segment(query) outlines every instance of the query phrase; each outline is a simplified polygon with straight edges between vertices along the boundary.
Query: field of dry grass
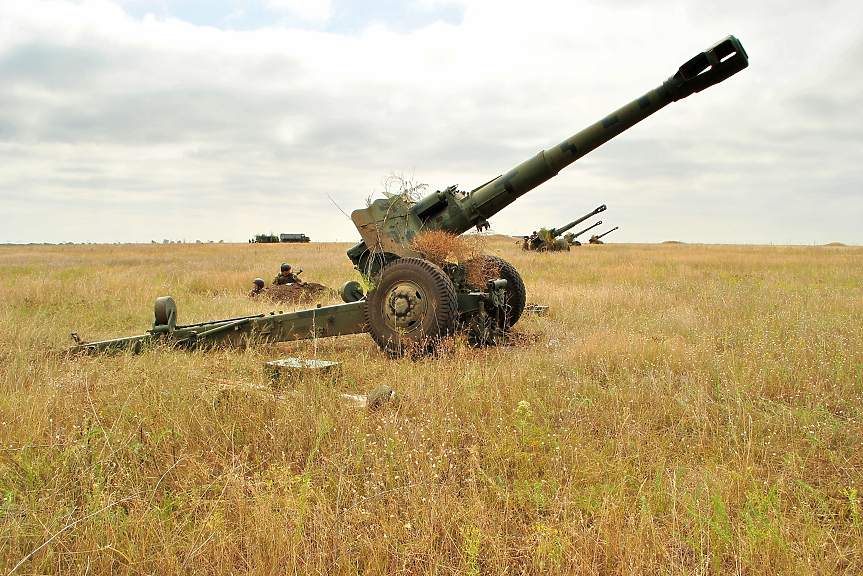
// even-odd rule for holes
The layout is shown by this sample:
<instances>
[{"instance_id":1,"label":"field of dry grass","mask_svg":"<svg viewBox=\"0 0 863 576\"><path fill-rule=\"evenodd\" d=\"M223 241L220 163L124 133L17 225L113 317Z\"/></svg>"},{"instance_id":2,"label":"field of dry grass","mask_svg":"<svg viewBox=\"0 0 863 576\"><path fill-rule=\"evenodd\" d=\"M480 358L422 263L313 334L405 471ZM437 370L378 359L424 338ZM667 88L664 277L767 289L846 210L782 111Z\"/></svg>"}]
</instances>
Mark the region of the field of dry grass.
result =
<instances>
[{"instance_id":1,"label":"field of dry grass","mask_svg":"<svg viewBox=\"0 0 863 576\"><path fill-rule=\"evenodd\" d=\"M526 336L519 345L476 350L459 344L451 354L413 361L388 359L366 335L209 352L154 349L140 355L73 357L64 354L72 330L89 340L138 334L150 327L154 298L171 294L178 303L180 323L260 313L266 304L244 297L256 275L270 280L283 260L305 270L305 279L335 287L357 276L344 254L347 244L0 246L0 572L22 574L860 574L863 570L863 253L860 247L803 247L660 245L588 245L563 254L522 254L514 240L495 239L488 246L521 270L530 300L551 306L548 317L525 317L515 328ZM262 363L293 356L341 361L339 376L312 376L273 392ZM365 393L381 383L390 384L402 398L397 407L372 413L345 405L339 395Z\"/></svg>"}]
</instances>

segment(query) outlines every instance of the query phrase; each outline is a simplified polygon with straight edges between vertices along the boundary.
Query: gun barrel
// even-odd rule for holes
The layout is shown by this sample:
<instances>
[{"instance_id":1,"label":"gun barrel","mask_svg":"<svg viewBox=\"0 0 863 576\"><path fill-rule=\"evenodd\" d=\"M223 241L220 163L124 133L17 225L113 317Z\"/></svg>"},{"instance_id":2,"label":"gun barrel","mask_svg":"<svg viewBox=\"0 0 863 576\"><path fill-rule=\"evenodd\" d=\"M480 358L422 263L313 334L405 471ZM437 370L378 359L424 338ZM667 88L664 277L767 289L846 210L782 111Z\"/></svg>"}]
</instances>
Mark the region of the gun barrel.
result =
<instances>
[{"instance_id":1,"label":"gun barrel","mask_svg":"<svg viewBox=\"0 0 863 576\"><path fill-rule=\"evenodd\" d=\"M597 239L600 239L606 235L618 229L619 227L618 228L617 226L612 229L602 234L597 236Z\"/></svg>"},{"instance_id":2,"label":"gun barrel","mask_svg":"<svg viewBox=\"0 0 863 576\"><path fill-rule=\"evenodd\" d=\"M556 175L563 169L593 150L669 104L725 80L748 66L748 57L737 37L728 36L688 61L659 86L549 149L542 151L509 171L466 193L454 186L435 192L416 202L399 195L376 200L368 207L352 211L351 217L363 240L347 251L348 257L365 273L371 273L392 257L423 256L410 247L414 236L425 230L440 230L459 235L475 227L480 230L489 227L489 219L520 197ZM557 235L569 229L568 225L553 232Z\"/></svg>"},{"instance_id":3,"label":"gun barrel","mask_svg":"<svg viewBox=\"0 0 863 576\"><path fill-rule=\"evenodd\" d=\"M577 233L573 234L573 238L576 238L581 235L595 227L601 225L602 221L601 220Z\"/></svg>"},{"instance_id":4,"label":"gun barrel","mask_svg":"<svg viewBox=\"0 0 863 576\"><path fill-rule=\"evenodd\" d=\"M688 61L680 67L676 73L657 87L550 149L542 151L511 170L470 193L477 215L484 219L490 218L518 198L556 175L564 168L672 102L678 101L724 80L748 66L748 57L741 43L733 36L728 36ZM459 234L468 230L475 222L466 223L451 231Z\"/></svg>"},{"instance_id":5,"label":"gun barrel","mask_svg":"<svg viewBox=\"0 0 863 576\"><path fill-rule=\"evenodd\" d=\"M595 209L590 213L582 217L577 219L562 227L558 228L554 228L550 231L551 237L558 237L572 228L576 225L593 216L607 209L607 206L604 204Z\"/></svg>"}]
</instances>

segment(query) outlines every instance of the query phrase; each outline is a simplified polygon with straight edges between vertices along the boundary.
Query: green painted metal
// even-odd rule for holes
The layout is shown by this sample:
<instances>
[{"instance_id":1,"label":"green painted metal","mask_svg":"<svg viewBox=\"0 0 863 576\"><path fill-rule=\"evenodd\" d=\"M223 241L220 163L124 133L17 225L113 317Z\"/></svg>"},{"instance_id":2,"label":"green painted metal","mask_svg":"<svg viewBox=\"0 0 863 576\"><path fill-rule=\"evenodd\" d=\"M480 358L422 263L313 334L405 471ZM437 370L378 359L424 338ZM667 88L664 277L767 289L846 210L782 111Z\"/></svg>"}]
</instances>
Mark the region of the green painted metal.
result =
<instances>
[{"instance_id":1,"label":"green painted metal","mask_svg":"<svg viewBox=\"0 0 863 576\"><path fill-rule=\"evenodd\" d=\"M553 228L549 230L549 235L553 238L557 238L578 224L589 218L606 210L607 206L603 204L588 214L579 218L560 228Z\"/></svg>"},{"instance_id":2,"label":"green painted metal","mask_svg":"<svg viewBox=\"0 0 863 576\"><path fill-rule=\"evenodd\" d=\"M609 230L604 233L597 236L597 239L600 239L614 231L620 228L617 226L615 226L615 227L610 230Z\"/></svg>"},{"instance_id":3,"label":"green painted metal","mask_svg":"<svg viewBox=\"0 0 863 576\"><path fill-rule=\"evenodd\" d=\"M483 230L489 228L489 218L578 159L665 106L722 81L748 66L748 57L739 41L730 35L682 65L675 74L654 89L548 150L543 150L515 168L466 193L452 186L416 201L403 194L390 195L352 213L351 217L363 240L346 252L358 270L373 281L381 278L390 290L365 296L357 282L342 287L343 304L281 314L271 313L177 327L177 308L170 296L156 300L153 326L145 335L76 345L70 350L80 352L125 349L138 352L149 346L164 345L191 348L303 339L368 332L390 353L402 351L401 344L388 345L381 330L397 333L413 329L412 309L432 314L444 308L434 301L415 306L426 292L455 295L455 306L443 320L466 331L478 344L494 344L513 325L525 309L525 285L511 264L488 255L479 263L494 264L498 278L487 278L477 287L468 282L468 262L442 268L423 260L424 255L412 248L412 239L425 230L441 230L458 236L472 228ZM598 210L561 228L546 231L550 241L588 217L602 211ZM385 270L386 265L406 257L421 260L402 261ZM374 310L366 304L370 300L377 303ZM421 334L428 342L433 337Z\"/></svg>"},{"instance_id":4,"label":"green painted metal","mask_svg":"<svg viewBox=\"0 0 863 576\"><path fill-rule=\"evenodd\" d=\"M594 235L590 237L589 242L591 244L602 244L604 243L601 238L614 231L620 228L616 226L612 229L602 234L598 235Z\"/></svg>"},{"instance_id":5,"label":"green painted metal","mask_svg":"<svg viewBox=\"0 0 863 576\"><path fill-rule=\"evenodd\" d=\"M608 207L604 204L595 209L591 212L577 219L562 227L547 229L543 227L539 231L535 237L525 237L522 247L523 250L540 252L555 251L569 251L571 242L567 237L573 237L577 236L572 234L567 234L565 238L558 238L563 234L576 225L593 216L606 210Z\"/></svg>"},{"instance_id":6,"label":"green painted metal","mask_svg":"<svg viewBox=\"0 0 863 576\"><path fill-rule=\"evenodd\" d=\"M369 207L353 211L351 217L363 240L347 251L348 256L361 272L370 276L376 275L385 264L399 257L422 257L410 247L412 240L423 230L440 230L461 234L473 228L481 230L489 227L489 219L520 197L556 175L563 169L593 150L669 104L723 81L748 66L748 56L737 38L729 35L688 61L659 86L549 149L541 151L511 170L468 192L459 191L455 185L435 192L416 202L399 195L374 201Z\"/></svg>"},{"instance_id":7,"label":"green painted metal","mask_svg":"<svg viewBox=\"0 0 863 576\"><path fill-rule=\"evenodd\" d=\"M137 354L154 346L168 346L187 349L206 349L217 346L245 346L251 343L269 343L363 333L367 331L365 316L367 302L364 297L358 301L286 313L261 314L245 317L176 326L177 308L171 297L162 297L156 300L154 323L150 330L141 335L94 342L82 342L68 349L73 353L93 353L114 352L127 350ZM467 327L477 341L488 344L492 343L501 335L494 329L497 316L486 319L486 315L481 314L485 300L500 304L505 281L498 281L497 285L489 287L491 293L477 292L464 292L458 294L459 309L470 319L477 318ZM165 320L163 310L166 301L170 303L172 314Z\"/></svg>"},{"instance_id":8,"label":"green painted metal","mask_svg":"<svg viewBox=\"0 0 863 576\"><path fill-rule=\"evenodd\" d=\"M146 334L126 338L79 344L71 348L71 352L104 352L118 350L129 350L138 353L150 346L167 345L190 349L205 348L220 345L243 346L251 341L262 342L274 342L351 334L364 332L365 300L280 314L273 313L180 326L169 329L168 325L156 323Z\"/></svg>"},{"instance_id":9,"label":"green painted metal","mask_svg":"<svg viewBox=\"0 0 863 576\"><path fill-rule=\"evenodd\" d=\"M581 235L595 227L600 225L604 222L600 220L588 227L576 233L571 233L565 234L564 239L571 245L575 245L579 246L582 244L576 238Z\"/></svg>"}]
</instances>

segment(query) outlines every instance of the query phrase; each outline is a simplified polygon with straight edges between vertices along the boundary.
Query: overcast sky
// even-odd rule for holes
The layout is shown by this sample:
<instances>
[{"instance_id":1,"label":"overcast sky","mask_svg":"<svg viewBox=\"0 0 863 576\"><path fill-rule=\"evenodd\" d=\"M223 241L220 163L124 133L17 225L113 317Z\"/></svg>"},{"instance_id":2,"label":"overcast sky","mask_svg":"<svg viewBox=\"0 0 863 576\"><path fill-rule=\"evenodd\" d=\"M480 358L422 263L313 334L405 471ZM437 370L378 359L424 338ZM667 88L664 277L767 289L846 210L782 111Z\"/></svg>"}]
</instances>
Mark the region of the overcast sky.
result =
<instances>
[{"instance_id":1,"label":"overcast sky","mask_svg":"<svg viewBox=\"0 0 863 576\"><path fill-rule=\"evenodd\" d=\"M750 56L750 67L725 82L669 106L581 160L491 219L494 232L519 235L544 226L560 226L605 202L600 231L619 226L609 241L804 244L839 242L863 245L863 4L859 1L532 0L523 2L496 0L94 0L78 1L0 0L0 242L146 242L165 239L245 241L256 233L303 232L320 241L360 239L347 214L381 191L387 175L401 174L440 190L453 183L468 191L557 143L660 84L688 59L730 33L738 36Z\"/></svg>"}]
</instances>

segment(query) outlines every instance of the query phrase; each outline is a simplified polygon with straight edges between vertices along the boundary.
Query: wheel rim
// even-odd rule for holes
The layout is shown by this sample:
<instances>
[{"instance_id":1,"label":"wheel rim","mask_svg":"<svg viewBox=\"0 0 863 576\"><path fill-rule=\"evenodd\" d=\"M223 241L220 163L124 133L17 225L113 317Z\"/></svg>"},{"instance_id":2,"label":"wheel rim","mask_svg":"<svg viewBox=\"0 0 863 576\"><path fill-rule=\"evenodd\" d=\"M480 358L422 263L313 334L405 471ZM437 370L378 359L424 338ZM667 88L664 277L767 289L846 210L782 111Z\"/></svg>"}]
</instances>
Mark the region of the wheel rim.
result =
<instances>
[{"instance_id":1,"label":"wheel rim","mask_svg":"<svg viewBox=\"0 0 863 576\"><path fill-rule=\"evenodd\" d=\"M423 287L413 281L402 280L391 287L387 292L383 301L382 316L386 324L391 330L402 333L409 333L421 327L422 321L428 310L429 299Z\"/></svg>"},{"instance_id":2,"label":"wheel rim","mask_svg":"<svg viewBox=\"0 0 863 576\"><path fill-rule=\"evenodd\" d=\"M517 271L511 264L499 257L487 255L477 257L482 264L483 269L493 268L497 271L492 274L484 274L484 281L495 278L502 278L508 281L506 302L507 306L507 316L502 319L503 323L502 327L506 329L511 328L521 316L525 305L526 296L523 281ZM485 288L483 284L471 285L472 289L481 291Z\"/></svg>"}]
</instances>

